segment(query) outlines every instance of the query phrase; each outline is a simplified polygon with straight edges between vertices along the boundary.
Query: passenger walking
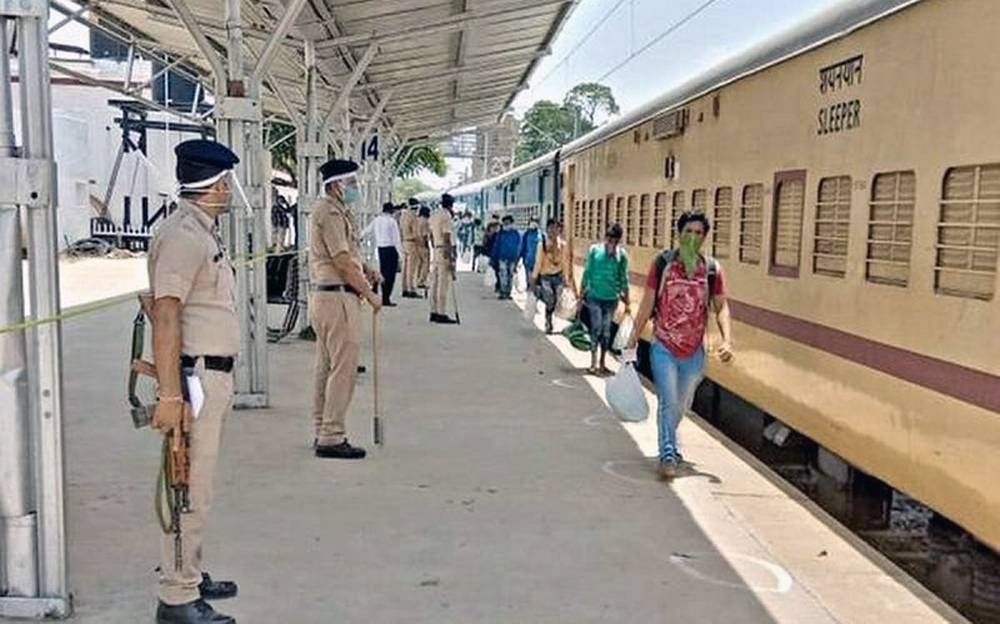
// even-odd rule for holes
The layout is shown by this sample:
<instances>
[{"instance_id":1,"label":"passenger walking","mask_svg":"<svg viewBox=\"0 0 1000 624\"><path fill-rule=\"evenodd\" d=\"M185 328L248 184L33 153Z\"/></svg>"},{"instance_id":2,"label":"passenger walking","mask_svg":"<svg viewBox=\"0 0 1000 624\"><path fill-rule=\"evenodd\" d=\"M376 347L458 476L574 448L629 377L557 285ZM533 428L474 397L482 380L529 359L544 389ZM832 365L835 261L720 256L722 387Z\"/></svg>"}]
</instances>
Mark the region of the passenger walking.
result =
<instances>
[{"instance_id":1,"label":"passenger walking","mask_svg":"<svg viewBox=\"0 0 1000 624\"><path fill-rule=\"evenodd\" d=\"M502 226L494 241L492 258L497 267L498 284L499 286L498 299L503 300L511 299L511 293L514 269L516 268L520 251L521 237L513 225L514 221L513 216L505 215L502 221Z\"/></svg>"},{"instance_id":2,"label":"passenger walking","mask_svg":"<svg viewBox=\"0 0 1000 624\"><path fill-rule=\"evenodd\" d=\"M494 271L494 290L498 295L500 291L499 272L499 267L494 256L494 246L498 235L501 229L501 224L499 215L493 214L490 222L487 226L484 238L484 248L489 260L490 269Z\"/></svg>"},{"instance_id":3,"label":"passenger walking","mask_svg":"<svg viewBox=\"0 0 1000 624\"><path fill-rule=\"evenodd\" d=\"M556 219L549 219L546 224L546 231L540 238L536 254L537 260L529 281L529 288L535 290L537 296L545 305L545 330L547 334L553 333L553 316L563 289L568 283L579 300L579 294L572 272L572 263L569 244L560 236L560 227Z\"/></svg>"},{"instance_id":4,"label":"passenger walking","mask_svg":"<svg viewBox=\"0 0 1000 624\"><path fill-rule=\"evenodd\" d=\"M477 273L479 269L479 257L488 256L485 248L484 241L484 231L481 219L477 218L473 222L474 227L473 234L473 248L472 271Z\"/></svg>"},{"instance_id":5,"label":"passenger walking","mask_svg":"<svg viewBox=\"0 0 1000 624\"><path fill-rule=\"evenodd\" d=\"M213 485L223 425L232 408L234 359L240 348L239 318L236 310L234 270L218 229L217 217L227 212L231 193L229 175L239 160L226 146L206 140L190 140L176 145L176 172L181 191L178 209L161 223L149 247L148 270L152 299L153 356L158 384L158 398L152 425L166 435L175 433L185 417L186 392L182 389L182 369L197 377L205 400L190 426L188 493L191 511L180 515L180 549L177 553L174 533L162 535L158 606L156 616L157 624L235 624L235 619L216 612L205 600L236 596L236 583L212 581L202 568L202 553L207 515L213 499Z\"/></svg>"},{"instance_id":6,"label":"passenger walking","mask_svg":"<svg viewBox=\"0 0 1000 624\"><path fill-rule=\"evenodd\" d=\"M539 230L539 222L537 217L532 217L529 222L527 229L522 237L519 253L519 258L523 266L525 272L525 276L529 277L533 274L537 255L539 241L541 237Z\"/></svg>"},{"instance_id":7,"label":"passenger walking","mask_svg":"<svg viewBox=\"0 0 1000 624\"><path fill-rule=\"evenodd\" d=\"M453 197L448 194L442 194L440 207L430 215L428 224L433 248L431 286L429 295L431 308L429 320L433 323L446 324L456 324L458 321L449 317L447 311L448 294L455 276L454 235L452 219Z\"/></svg>"},{"instance_id":8,"label":"passenger walking","mask_svg":"<svg viewBox=\"0 0 1000 624\"><path fill-rule=\"evenodd\" d=\"M416 228L416 246L415 255L416 259L415 268L415 286L426 290L430 266L430 235L429 218L431 213L429 208L425 206L421 206L419 210Z\"/></svg>"},{"instance_id":9,"label":"passenger walking","mask_svg":"<svg viewBox=\"0 0 1000 624\"><path fill-rule=\"evenodd\" d=\"M661 252L649 268L644 292L628 347L634 350L647 321L653 320L653 338L650 348L650 363L658 398L659 462L658 471L661 477L667 479L675 477L681 456L677 447L676 429L683 415L691 406L696 388L702 376L705 362L704 340L710 304L714 310L722 341L716 353L724 363L732 359L730 314L722 269L715 259L699 252L711 228L708 218L701 212L686 212L679 217L677 225L680 240L678 248Z\"/></svg>"},{"instance_id":10,"label":"passenger walking","mask_svg":"<svg viewBox=\"0 0 1000 624\"><path fill-rule=\"evenodd\" d=\"M381 308L381 301L369 284L380 281L379 273L362 263L351 207L361 201L356 176L358 166L354 161L333 159L321 166L319 172L325 194L315 201L310 218L310 268L313 290L309 309L317 336L317 349L313 411L315 431L315 456L323 458L356 459L365 458L366 450L349 444L346 433L346 416L355 388L361 337L361 299L366 300L376 314Z\"/></svg>"},{"instance_id":11,"label":"passenger walking","mask_svg":"<svg viewBox=\"0 0 1000 624\"><path fill-rule=\"evenodd\" d=\"M604 242L591 245L587 255L580 290L583 300L586 304L590 321L589 325L591 340L591 365L587 372L596 375L611 374L605 363L605 358L611 342L611 325L619 300L629 305L628 257L626 251L621 247L622 227L616 223L608 228Z\"/></svg>"},{"instance_id":12,"label":"passenger walking","mask_svg":"<svg viewBox=\"0 0 1000 624\"><path fill-rule=\"evenodd\" d=\"M391 202L385 202L382 208L382 213L370 222L368 226L362 231L361 238L366 238L369 234L373 234L379 262L379 271L382 278L381 288L382 306L387 307L393 307L397 305L391 301L391 297L399 267L400 260L403 255L402 243L399 226L394 215L396 208Z\"/></svg>"}]
</instances>

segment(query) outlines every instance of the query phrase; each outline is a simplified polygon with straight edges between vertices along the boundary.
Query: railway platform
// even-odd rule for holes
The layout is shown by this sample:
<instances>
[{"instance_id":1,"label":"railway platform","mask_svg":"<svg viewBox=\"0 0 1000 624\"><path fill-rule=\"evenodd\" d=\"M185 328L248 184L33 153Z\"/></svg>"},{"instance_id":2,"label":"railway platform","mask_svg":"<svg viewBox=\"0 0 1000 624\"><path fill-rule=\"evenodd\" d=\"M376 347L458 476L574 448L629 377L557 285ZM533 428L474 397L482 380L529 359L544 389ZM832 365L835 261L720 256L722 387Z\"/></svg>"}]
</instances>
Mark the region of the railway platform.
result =
<instances>
[{"instance_id":1,"label":"railway platform","mask_svg":"<svg viewBox=\"0 0 1000 624\"><path fill-rule=\"evenodd\" d=\"M369 457L360 463L317 459L310 450L313 343L289 339L269 346L271 405L266 409L234 412L225 429L205 553L207 568L217 577L239 581L239 598L215 604L242 623L468 623L643 622L810 623L861 622L926 623L964 620L904 574L840 528L804 498L697 419L684 420L680 434L689 468L669 486L654 475L655 420L622 426L603 403L603 380L580 374L587 356L527 324L513 303L493 300L476 274L463 273L458 283L462 325L428 325L426 301L406 300L381 314L380 390L386 421L386 446L371 447L372 383L370 321L365 323L364 373L348 419L351 440L370 449ZM77 622L110 624L152 621L159 531L152 506L159 443L155 433L133 430L122 399L133 306L119 305L68 321L64 326L68 529L70 574Z\"/></svg>"}]
</instances>

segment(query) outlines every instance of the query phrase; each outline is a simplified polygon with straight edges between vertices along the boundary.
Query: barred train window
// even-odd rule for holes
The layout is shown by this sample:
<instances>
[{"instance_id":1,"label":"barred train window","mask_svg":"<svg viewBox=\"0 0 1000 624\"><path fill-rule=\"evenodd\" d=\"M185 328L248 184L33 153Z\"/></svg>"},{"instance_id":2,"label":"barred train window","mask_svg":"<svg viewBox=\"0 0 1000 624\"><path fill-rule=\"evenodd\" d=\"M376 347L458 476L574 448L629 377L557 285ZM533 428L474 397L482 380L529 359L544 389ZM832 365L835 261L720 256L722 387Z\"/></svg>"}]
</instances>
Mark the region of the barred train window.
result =
<instances>
[{"instance_id":1,"label":"barred train window","mask_svg":"<svg viewBox=\"0 0 1000 624\"><path fill-rule=\"evenodd\" d=\"M935 290L941 294L987 300L994 297L1000 239L1000 163L952 168L947 171L944 179L938 235L935 269Z\"/></svg>"},{"instance_id":2,"label":"barred train window","mask_svg":"<svg viewBox=\"0 0 1000 624\"><path fill-rule=\"evenodd\" d=\"M635 195L629 195L627 201L627 210L624 236L627 245L634 245L636 241L636 236L637 230L636 223L637 199Z\"/></svg>"},{"instance_id":3,"label":"barred train window","mask_svg":"<svg viewBox=\"0 0 1000 624\"><path fill-rule=\"evenodd\" d=\"M604 208L604 199L597 199L596 235L597 238L602 238L606 229L605 220L606 220Z\"/></svg>"},{"instance_id":4,"label":"barred train window","mask_svg":"<svg viewBox=\"0 0 1000 624\"><path fill-rule=\"evenodd\" d=\"M657 192L654 199L653 226L653 246L657 248L663 248L665 245L665 226L664 222L666 207L666 193L662 192Z\"/></svg>"},{"instance_id":5,"label":"barred train window","mask_svg":"<svg viewBox=\"0 0 1000 624\"><path fill-rule=\"evenodd\" d=\"M588 203L587 213L588 233L589 238L592 240L596 238L595 233L596 233L595 222L595 211L594 200L589 200Z\"/></svg>"},{"instance_id":6,"label":"barred train window","mask_svg":"<svg viewBox=\"0 0 1000 624\"><path fill-rule=\"evenodd\" d=\"M815 216L813 263L814 273L838 277L844 277L846 273L848 248L851 199L851 178L847 176L823 178L819 185Z\"/></svg>"},{"instance_id":7,"label":"barred train window","mask_svg":"<svg viewBox=\"0 0 1000 624\"><path fill-rule=\"evenodd\" d=\"M909 276L916 183L914 171L878 173L873 180L869 217L866 262L866 278L869 282L906 287Z\"/></svg>"},{"instance_id":8,"label":"barred train window","mask_svg":"<svg viewBox=\"0 0 1000 624\"><path fill-rule=\"evenodd\" d=\"M707 205L707 191L704 189L697 189L692 192L692 202L691 207L693 212L700 212L704 214L706 213Z\"/></svg>"},{"instance_id":9,"label":"barred train window","mask_svg":"<svg viewBox=\"0 0 1000 624\"><path fill-rule=\"evenodd\" d=\"M753 265L760 264L762 235L763 209L763 184L744 185L740 212L739 261Z\"/></svg>"},{"instance_id":10,"label":"barred train window","mask_svg":"<svg viewBox=\"0 0 1000 624\"><path fill-rule=\"evenodd\" d=\"M616 200L616 206L614 222L618 224L623 227L627 227L624 221L624 205L625 197L618 197Z\"/></svg>"},{"instance_id":11,"label":"barred train window","mask_svg":"<svg viewBox=\"0 0 1000 624\"><path fill-rule=\"evenodd\" d=\"M575 200L573 210L573 229L574 237L578 238L582 237L582 220L580 210L580 202Z\"/></svg>"},{"instance_id":12,"label":"barred train window","mask_svg":"<svg viewBox=\"0 0 1000 624\"><path fill-rule=\"evenodd\" d=\"M650 246L650 217L649 194L643 194L640 196L639 211L639 237L638 242L639 246L644 247Z\"/></svg>"},{"instance_id":13,"label":"barred train window","mask_svg":"<svg viewBox=\"0 0 1000 624\"><path fill-rule=\"evenodd\" d=\"M729 258L730 254L733 196L731 187L721 187L716 190L715 197L714 217L712 227L713 255L721 259Z\"/></svg>"},{"instance_id":14,"label":"barred train window","mask_svg":"<svg viewBox=\"0 0 1000 624\"><path fill-rule=\"evenodd\" d=\"M680 215L685 211L685 193L682 191L673 192L670 228L670 244L671 248L676 247L677 237L676 225Z\"/></svg>"}]
</instances>

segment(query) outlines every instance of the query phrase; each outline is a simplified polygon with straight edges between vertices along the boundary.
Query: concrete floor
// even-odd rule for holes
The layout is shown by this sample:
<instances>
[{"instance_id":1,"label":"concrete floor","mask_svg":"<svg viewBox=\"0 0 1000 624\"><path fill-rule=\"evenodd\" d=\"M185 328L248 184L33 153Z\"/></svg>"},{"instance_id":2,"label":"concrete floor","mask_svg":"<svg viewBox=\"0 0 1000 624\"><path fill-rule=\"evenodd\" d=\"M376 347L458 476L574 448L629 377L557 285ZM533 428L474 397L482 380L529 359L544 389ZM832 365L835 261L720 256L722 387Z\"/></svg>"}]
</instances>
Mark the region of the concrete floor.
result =
<instances>
[{"instance_id":1,"label":"concrete floor","mask_svg":"<svg viewBox=\"0 0 1000 624\"><path fill-rule=\"evenodd\" d=\"M241 596L215 605L244 623L448 623L831 622L930 622L956 618L901 575L841 535L801 497L779 488L706 430L687 420L682 427L685 455L696 467L670 486L656 481L650 460L655 424L620 426L602 403L603 381L579 375L580 354L529 326L511 303L490 300L478 275L461 275L462 326L428 325L426 302L405 299L382 315L381 387L388 444L361 463L318 459L310 453L313 344L290 339L271 347L271 408L234 413L226 425L205 561L214 576L239 580ZM130 303L67 322L64 327L68 518L71 580L79 622L107 624L153 622L158 533L151 506L159 445L155 433L133 430L124 405L125 370L133 307ZM370 447L372 372L361 377L349 420L351 440Z\"/></svg>"}]
</instances>

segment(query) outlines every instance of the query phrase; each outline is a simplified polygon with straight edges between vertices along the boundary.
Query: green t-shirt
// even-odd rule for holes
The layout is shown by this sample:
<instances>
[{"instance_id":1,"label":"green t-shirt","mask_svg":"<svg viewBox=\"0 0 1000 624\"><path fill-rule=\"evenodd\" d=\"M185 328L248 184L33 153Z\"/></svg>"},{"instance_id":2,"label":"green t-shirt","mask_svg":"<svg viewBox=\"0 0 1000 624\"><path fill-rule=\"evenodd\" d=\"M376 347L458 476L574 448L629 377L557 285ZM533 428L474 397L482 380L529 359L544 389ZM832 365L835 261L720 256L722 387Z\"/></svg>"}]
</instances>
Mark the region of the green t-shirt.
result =
<instances>
[{"instance_id":1,"label":"green t-shirt","mask_svg":"<svg viewBox=\"0 0 1000 624\"><path fill-rule=\"evenodd\" d=\"M616 249L616 254L608 255L605 244L599 243L590 247L586 258L582 282L582 289L586 292L588 297L604 301L617 301L620 297L629 288L628 269L628 255L620 245Z\"/></svg>"}]
</instances>

